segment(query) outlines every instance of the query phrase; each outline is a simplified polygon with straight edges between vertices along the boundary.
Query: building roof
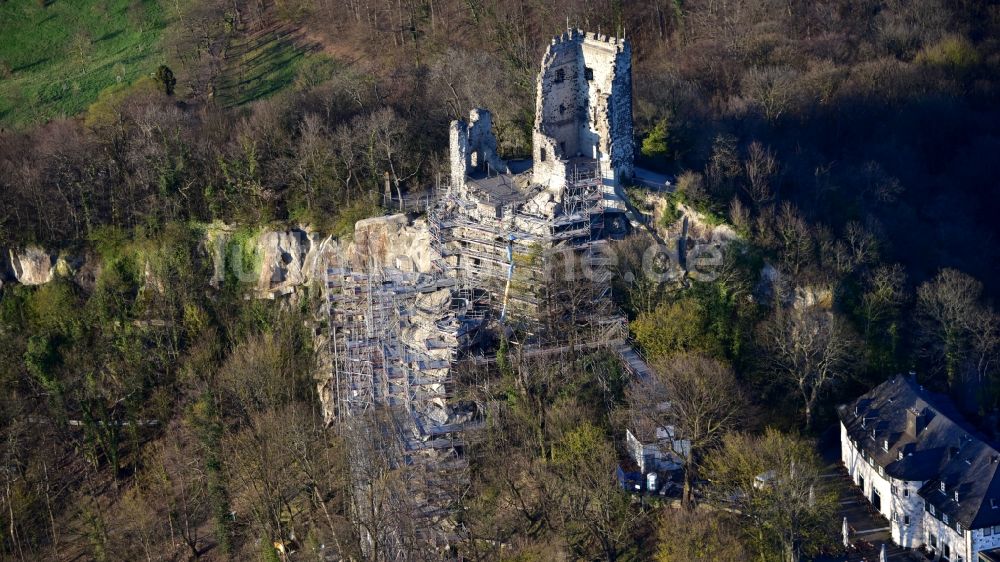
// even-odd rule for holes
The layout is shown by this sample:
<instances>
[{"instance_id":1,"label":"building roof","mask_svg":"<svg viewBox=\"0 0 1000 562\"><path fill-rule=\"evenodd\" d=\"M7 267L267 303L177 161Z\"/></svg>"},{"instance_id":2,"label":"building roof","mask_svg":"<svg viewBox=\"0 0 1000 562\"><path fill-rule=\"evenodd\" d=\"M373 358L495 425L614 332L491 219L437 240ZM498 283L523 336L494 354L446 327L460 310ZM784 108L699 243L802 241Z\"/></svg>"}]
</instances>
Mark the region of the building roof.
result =
<instances>
[{"instance_id":1,"label":"building roof","mask_svg":"<svg viewBox=\"0 0 1000 562\"><path fill-rule=\"evenodd\" d=\"M897 376L872 390L851 403L838 407L838 413L850 438L890 477L903 480L923 482L918 494L951 519L971 529L1000 524L1000 452L984 437L972 428L947 397L926 390L911 377Z\"/></svg>"}]
</instances>

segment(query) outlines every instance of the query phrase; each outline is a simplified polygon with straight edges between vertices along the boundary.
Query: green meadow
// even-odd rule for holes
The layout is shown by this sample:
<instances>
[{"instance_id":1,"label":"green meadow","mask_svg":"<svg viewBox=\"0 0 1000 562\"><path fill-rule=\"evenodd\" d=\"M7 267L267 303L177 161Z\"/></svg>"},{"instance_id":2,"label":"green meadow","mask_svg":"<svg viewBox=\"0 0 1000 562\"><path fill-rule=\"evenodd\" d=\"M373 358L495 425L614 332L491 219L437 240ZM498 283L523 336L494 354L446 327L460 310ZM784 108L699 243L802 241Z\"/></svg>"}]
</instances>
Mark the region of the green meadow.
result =
<instances>
[{"instance_id":1,"label":"green meadow","mask_svg":"<svg viewBox=\"0 0 1000 562\"><path fill-rule=\"evenodd\" d=\"M0 3L0 126L21 126L63 116L73 116L85 110L105 87L134 82L141 75L151 75L165 60L160 48L160 40L167 16L160 3L150 0L75 0L69 1L10 0Z\"/></svg>"}]
</instances>

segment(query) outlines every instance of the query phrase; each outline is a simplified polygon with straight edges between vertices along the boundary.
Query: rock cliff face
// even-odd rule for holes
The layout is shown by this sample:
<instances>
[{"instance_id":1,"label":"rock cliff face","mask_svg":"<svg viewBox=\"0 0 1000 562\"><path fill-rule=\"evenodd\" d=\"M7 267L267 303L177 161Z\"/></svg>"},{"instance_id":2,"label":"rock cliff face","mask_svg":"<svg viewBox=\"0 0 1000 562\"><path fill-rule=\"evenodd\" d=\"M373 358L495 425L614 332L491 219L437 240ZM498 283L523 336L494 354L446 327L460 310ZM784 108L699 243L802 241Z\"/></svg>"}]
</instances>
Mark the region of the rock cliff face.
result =
<instances>
[{"instance_id":1,"label":"rock cliff face","mask_svg":"<svg viewBox=\"0 0 1000 562\"><path fill-rule=\"evenodd\" d=\"M9 250L9 269L17 282L27 285L39 285L51 281L55 272L55 261L52 256L44 250L36 246L29 246L20 252Z\"/></svg>"},{"instance_id":2,"label":"rock cliff face","mask_svg":"<svg viewBox=\"0 0 1000 562\"><path fill-rule=\"evenodd\" d=\"M294 292L296 288L309 283L315 278L315 271L310 271L310 264L307 258L318 241L316 235L299 229L284 231L269 231L261 233L256 242L256 251L260 259L260 269L255 286L257 297L270 298Z\"/></svg>"},{"instance_id":3,"label":"rock cliff face","mask_svg":"<svg viewBox=\"0 0 1000 562\"><path fill-rule=\"evenodd\" d=\"M347 266L385 265L405 271L425 272L431 269L432 251L426 222L422 220L411 222L402 214L367 219L357 222L352 240L337 240L304 227L262 231L249 241L254 257L243 256L238 247L231 245L235 229L227 226L216 226L208 229L203 244L204 252L213 262L213 276L207 282L217 288L228 273L236 275L241 281L252 284L253 296L270 299L294 293L300 288L315 283L323 284L326 267ZM86 289L92 287L96 273L94 260L75 256L60 256L36 246L29 246L22 250L6 250L0 257L0 288L4 282L15 282L27 285L38 285L50 282L56 276L72 277Z\"/></svg>"},{"instance_id":4,"label":"rock cliff face","mask_svg":"<svg viewBox=\"0 0 1000 562\"><path fill-rule=\"evenodd\" d=\"M369 256L377 264L391 267L410 272L428 272L432 266L432 251L429 231L425 220L418 220L410 223L405 215L399 214L385 217L378 217L359 221L355 226L355 233L353 241L347 245L345 255L347 263L359 267L364 267L365 256Z\"/></svg>"},{"instance_id":5,"label":"rock cliff face","mask_svg":"<svg viewBox=\"0 0 1000 562\"><path fill-rule=\"evenodd\" d=\"M654 231L656 236L665 244L669 258L669 264L665 266L676 278L686 276L701 280L712 280L711 272L702 271L722 264L724 252L728 245L740 239L739 234L728 224L714 224L698 211L684 204L677 204L678 219L670 224L664 224L661 220L670 202L663 194L654 192L640 192L632 196L640 198L635 202L641 215L637 218Z\"/></svg>"}]
</instances>

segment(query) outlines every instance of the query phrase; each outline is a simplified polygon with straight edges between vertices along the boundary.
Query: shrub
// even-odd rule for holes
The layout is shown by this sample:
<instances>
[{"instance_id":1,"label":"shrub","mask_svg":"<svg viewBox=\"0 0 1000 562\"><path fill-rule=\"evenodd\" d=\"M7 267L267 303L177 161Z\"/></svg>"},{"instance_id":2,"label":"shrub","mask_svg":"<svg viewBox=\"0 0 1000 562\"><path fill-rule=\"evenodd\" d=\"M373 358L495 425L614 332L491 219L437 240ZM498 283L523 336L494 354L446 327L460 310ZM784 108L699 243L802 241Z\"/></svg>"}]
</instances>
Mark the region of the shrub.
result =
<instances>
[{"instance_id":1,"label":"shrub","mask_svg":"<svg viewBox=\"0 0 1000 562\"><path fill-rule=\"evenodd\" d=\"M668 152L668 123L666 118L661 118L643 140L641 150L642 155L648 158L654 158L665 157Z\"/></svg>"},{"instance_id":2,"label":"shrub","mask_svg":"<svg viewBox=\"0 0 1000 562\"><path fill-rule=\"evenodd\" d=\"M967 72L979 64L981 59L980 55L974 45L964 37L948 36L938 42L921 50L916 57L916 62L923 64L947 68L962 73Z\"/></svg>"}]
</instances>

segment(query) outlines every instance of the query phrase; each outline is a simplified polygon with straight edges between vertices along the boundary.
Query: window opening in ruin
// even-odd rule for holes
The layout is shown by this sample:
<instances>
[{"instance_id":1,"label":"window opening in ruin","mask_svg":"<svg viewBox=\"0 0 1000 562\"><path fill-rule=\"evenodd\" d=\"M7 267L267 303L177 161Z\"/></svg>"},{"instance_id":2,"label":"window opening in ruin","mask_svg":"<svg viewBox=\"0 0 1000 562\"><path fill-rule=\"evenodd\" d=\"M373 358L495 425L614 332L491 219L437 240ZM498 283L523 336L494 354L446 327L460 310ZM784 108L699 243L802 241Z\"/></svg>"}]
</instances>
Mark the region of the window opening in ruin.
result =
<instances>
[{"instance_id":1,"label":"window opening in ruin","mask_svg":"<svg viewBox=\"0 0 1000 562\"><path fill-rule=\"evenodd\" d=\"M564 115L566 109L564 104L560 104L559 109L559 111L560 115Z\"/></svg>"},{"instance_id":2,"label":"window opening in ruin","mask_svg":"<svg viewBox=\"0 0 1000 562\"><path fill-rule=\"evenodd\" d=\"M546 162L546 149L542 148L540 150L540 161L544 162L545 160Z\"/></svg>"},{"instance_id":3,"label":"window opening in ruin","mask_svg":"<svg viewBox=\"0 0 1000 562\"><path fill-rule=\"evenodd\" d=\"M585 67L585 79L588 81L592 81L594 78L594 73L592 68L587 67L586 69Z\"/></svg>"},{"instance_id":4,"label":"window opening in ruin","mask_svg":"<svg viewBox=\"0 0 1000 562\"><path fill-rule=\"evenodd\" d=\"M566 154L566 149L565 142L560 142L559 144L561 153L564 155Z\"/></svg>"},{"instance_id":5,"label":"window opening in ruin","mask_svg":"<svg viewBox=\"0 0 1000 562\"><path fill-rule=\"evenodd\" d=\"M561 83L564 81L565 77L565 70L563 69L557 69L555 78L554 82L557 83Z\"/></svg>"}]
</instances>

